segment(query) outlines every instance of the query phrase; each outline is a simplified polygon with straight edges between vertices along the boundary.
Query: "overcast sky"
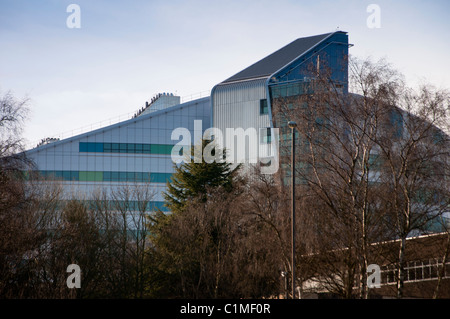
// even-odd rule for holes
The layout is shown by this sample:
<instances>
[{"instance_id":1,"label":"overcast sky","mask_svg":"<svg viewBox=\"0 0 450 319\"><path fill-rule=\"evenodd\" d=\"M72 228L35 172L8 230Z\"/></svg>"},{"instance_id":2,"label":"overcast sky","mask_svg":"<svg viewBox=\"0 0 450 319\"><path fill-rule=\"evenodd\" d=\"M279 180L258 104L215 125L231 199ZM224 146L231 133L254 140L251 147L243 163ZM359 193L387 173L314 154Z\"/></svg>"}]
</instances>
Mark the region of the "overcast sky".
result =
<instances>
[{"instance_id":1,"label":"overcast sky","mask_svg":"<svg viewBox=\"0 0 450 319\"><path fill-rule=\"evenodd\" d=\"M207 95L213 86L297 38L340 30L348 32L352 55L363 57L385 58L404 74L411 85L426 81L440 87L450 88L449 23L450 1L398 0L394 1L334 0L297 1L293 0L262 1L238 0L209 1L69 0L0 0L0 94L10 90L17 98L29 97L31 113L23 134L27 141L34 144L44 137L57 136L62 132L67 137L94 123L127 119L157 92L171 92L184 97L202 92ZM67 7L73 3L80 7L80 28L69 28L66 21L73 11L67 12ZM369 28L367 20L375 11L366 12L369 4L376 4L380 10L379 27Z\"/></svg>"}]
</instances>

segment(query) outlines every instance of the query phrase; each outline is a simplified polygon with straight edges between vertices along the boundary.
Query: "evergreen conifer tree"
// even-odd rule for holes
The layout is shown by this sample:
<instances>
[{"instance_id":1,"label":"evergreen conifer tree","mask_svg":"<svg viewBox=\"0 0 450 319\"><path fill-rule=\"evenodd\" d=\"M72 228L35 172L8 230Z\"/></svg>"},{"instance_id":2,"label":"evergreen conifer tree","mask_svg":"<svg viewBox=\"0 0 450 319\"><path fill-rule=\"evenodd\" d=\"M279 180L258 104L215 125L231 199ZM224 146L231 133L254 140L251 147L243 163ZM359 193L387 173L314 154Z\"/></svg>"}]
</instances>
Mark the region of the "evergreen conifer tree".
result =
<instances>
[{"instance_id":1,"label":"evergreen conifer tree","mask_svg":"<svg viewBox=\"0 0 450 319\"><path fill-rule=\"evenodd\" d=\"M197 198L204 202L206 201L208 188L223 187L226 191L231 191L237 178L237 172L241 166L239 165L233 168L231 163L225 162L225 152L223 152L224 156L219 160L209 163L205 162L202 156L201 161L196 160L195 151L196 146L192 146L190 159L186 159L181 165L177 166L171 180L167 182L167 190L164 194L166 205L172 213L182 211L186 204L192 199ZM201 140L202 152L211 141L209 140ZM211 155L215 155L213 150Z\"/></svg>"}]
</instances>

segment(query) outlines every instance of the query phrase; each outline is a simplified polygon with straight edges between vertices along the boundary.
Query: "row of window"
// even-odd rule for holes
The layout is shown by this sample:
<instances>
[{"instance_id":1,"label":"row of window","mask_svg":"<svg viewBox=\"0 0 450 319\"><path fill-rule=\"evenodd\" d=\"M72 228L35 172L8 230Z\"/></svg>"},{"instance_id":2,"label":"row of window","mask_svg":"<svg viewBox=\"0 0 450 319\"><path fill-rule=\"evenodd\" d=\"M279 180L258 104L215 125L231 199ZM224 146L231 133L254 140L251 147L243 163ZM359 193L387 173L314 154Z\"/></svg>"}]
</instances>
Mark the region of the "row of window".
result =
<instances>
[{"instance_id":1,"label":"row of window","mask_svg":"<svg viewBox=\"0 0 450 319\"><path fill-rule=\"evenodd\" d=\"M312 94L314 91L314 82L310 82L306 81L307 82L298 82L286 84L275 86L271 86L271 94L272 98L276 98L294 96L305 94Z\"/></svg>"},{"instance_id":2,"label":"row of window","mask_svg":"<svg viewBox=\"0 0 450 319\"><path fill-rule=\"evenodd\" d=\"M405 268L405 277L404 279L406 282L411 281L417 281L434 279L438 279L438 273L443 268L443 278L450 278L450 263L448 262L444 265L442 259L435 259L437 260L421 261L416 261L408 262ZM385 266L381 268L382 283L396 283L398 276L398 269L394 266Z\"/></svg>"},{"instance_id":3,"label":"row of window","mask_svg":"<svg viewBox=\"0 0 450 319\"><path fill-rule=\"evenodd\" d=\"M162 173L140 172L129 172L107 171L72 171L42 170L38 173L43 177L49 180L79 181L108 182L141 182L162 183L166 183L171 177L173 173Z\"/></svg>"},{"instance_id":4,"label":"row of window","mask_svg":"<svg viewBox=\"0 0 450 319\"><path fill-rule=\"evenodd\" d=\"M79 152L87 152L110 153L123 153L146 154L154 154L171 155L171 152L174 145L166 144L156 144L116 143L85 142L79 142Z\"/></svg>"}]
</instances>

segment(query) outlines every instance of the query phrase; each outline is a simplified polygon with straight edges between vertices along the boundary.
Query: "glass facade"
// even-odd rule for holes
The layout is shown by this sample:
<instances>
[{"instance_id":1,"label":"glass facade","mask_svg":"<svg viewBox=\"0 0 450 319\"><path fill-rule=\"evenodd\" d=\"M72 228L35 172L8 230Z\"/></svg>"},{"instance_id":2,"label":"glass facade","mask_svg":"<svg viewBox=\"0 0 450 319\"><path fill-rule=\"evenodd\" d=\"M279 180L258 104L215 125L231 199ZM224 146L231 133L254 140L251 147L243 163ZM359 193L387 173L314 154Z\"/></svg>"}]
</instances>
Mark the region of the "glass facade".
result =
<instances>
[{"instance_id":1,"label":"glass facade","mask_svg":"<svg viewBox=\"0 0 450 319\"><path fill-rule=\"evenodd\" d=\"M314 90L314 83L309 81L305 82L301 80L300 82L296 82L278 85L271 86L271 97L276 99L277 98L282 98L296 96L304 94L312 94Z\"/></svg>"},{"instance_id":2,"label":"glass facade","mask_svg":"<svg viewBox=\"0 0 450 319\"><path fill-rule=\"evenodd\" d=\"M120 153L143 154L152 154L171 155L171 152L174 145L170 144L162 144L122 143L112 143L90 142L79 142L79 152L106 153Z\"/></svg>"},{"instance_id":3,"label":"glass facade","mask_svg":"<svg viewBox=\"0 0 450 319\"><path fill-rule=\"evenodd\" d=\"M36 172L48 181L61 181L63 199L73 198L83 200L89 200L99 191L109 195L132 183L137 183L136 187L143 187L153 194L152 202L159 208L163 206L167 180L171 179L174 169L174 163L171 156L173 146L181 141L181 137L171 138L174 130L181 127L185 128L194 136L194 121L202 121L202 132L211 126L211 101L209 96L138 116L115 124L41 146L27 151L27 155L35 164L35 169L27 176L32 179ZM186 143L194 141L186 139Z\"/></svg>"}]
</instances>

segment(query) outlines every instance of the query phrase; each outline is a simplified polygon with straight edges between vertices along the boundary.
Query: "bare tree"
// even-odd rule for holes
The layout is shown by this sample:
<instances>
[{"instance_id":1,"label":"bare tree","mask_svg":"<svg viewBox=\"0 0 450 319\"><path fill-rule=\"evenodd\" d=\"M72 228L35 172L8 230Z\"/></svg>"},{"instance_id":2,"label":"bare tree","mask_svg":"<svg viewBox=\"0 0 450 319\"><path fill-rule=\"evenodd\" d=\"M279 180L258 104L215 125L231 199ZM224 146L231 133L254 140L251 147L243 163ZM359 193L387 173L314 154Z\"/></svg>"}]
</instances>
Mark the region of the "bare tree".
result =
<instances>
[{"instance_id":1,"label":"bare tree","mask_svg":"<svg viewBox=\"0 0 450 319\"><path fill-rule=\"evenodd\" d=\"M19 153L22 149L21 130L28 111L26 100L21 101L15 98L12 93L8 92L0 97L0 297L18 297L27 296L28 288L27 279L34 276L30 261L33 251L39 244L40 237L35 232L36 218L32 208L35 200L29 192L24 175L22 171L30 167L30 163L23 155Z\"/></svg>"},{"instance_id":2,"label":"bare tree","mask_svg":"<svg viewBox=\"0 0 450 319\"><path fill-rule=\"evenodd\" d=\"M148 234L148 227L147 218L152 209L151 204L155 194L147 184L127 184L118 187L109 192L97 190L93 196L91 208L94 212L98 226L101 231L102 247L98 257L105 267L104 276L104 292L108 297L135 298L143 298L148 278L147 256L149 241L147 240Z\"/></svg>"},{"instance_id":3,"label":"bare tree","mask_svg":"<svg viewBox=\"0 0 450 319\"><path fill-rule=\"evenodd\" d=\"M9 156L16 155L23 150L23 142L21 135L23 128L24 122L29 112L27 99L19 100L15 98L12 92L8 92L1 96L0 97L0 159Z\"/></svg>"},{"instance_id":4,"label":"bare tree","mask_svg":"<svg viewBox=\"0 0 450 319\"><path fill-rule=\"evenodd\" d=\"M271 284L267 288L273 293L285 290L287 285L284 281L280 283L280 278L284 276L282 281L289 280L289 275L292 271L291 256L290 212L289 199L279 182L279 180L273 175L262 174L259 166L253 166L248 175L249 182L247 188L243 213L250 216L253 221L251 229L253 230L247 239L252 246L248 247L248 251L259 250L264 254L267 261L266 265L261 265L260 261L254 260L253 262L259 265L261 270L265 267L266 277ZM298 243L303 243L305 238L300 235L305 233L301 227L301 221L297 218L297 227L300 231L296 235ZM302 278L305 273L305 267L302 267L295 272ZM296 257L300 256L302 252L302 245L297 245L297 252ZM267 243L262 247L258 247L257 241Z\"/></svg>"},{"instance_id":5,"label":"bare tree","mask_svg":"<svg viewBox=\"0 0 450 319\"><path fill-rule=\"evenodd\" d=\"M421 87L417 93L410 89L400 93L395 102L399 109L390 109L392 118L396 121L395 130L386 130L376 138L376 142L383 160L383 168L380 178L385 188L386 211L390 214L389 224L395 237L401 239L398 254L398 274L397 295L400 299L403 295L406 237L425 231L427 226L449 210L449 186L448 182L449 172L450 139L439 126L449 124L449 94L445 91L433 89L429 87Z\"/></svg>"},{"instance_id":6,"label":"bare tree","mask_svg":"<svg viewBox=\"0 0 450 319\"><path fill-rule=\"evenodd\" d=\"M303 210L313 207L321 212L311 214L321 224L311 236L322 244L313 246L327 249L321 252L322 256L329 254L332 266L328 272L328 280L349 298L355 285L358 281L360 298L367 298L366 271L369 261L375 258L371 243L390 238L403 238L423 228L432 219L443 213L448 204L448 178L443 178L448 172L448 136L437 127L448 124L448 94L444 91L423 87L418 94L406 87L401 75L384 61L349 59L349 86L353 93L342 92L342 84L333 81L329 70L312 71L312 81L302 83L298 90L301 94L274 99L274 122L283 129L287 120L295 120L298 125L296 175L300 177L297 183L303 199L310 199ZM288 155L281 161L287 175L290 169L288 143L282 143L281 154ZM399 254L399 297L401 297L402 285L404 239ZM342 276L335 264L347 267ZM426 195L424 189L432 191ZM292 134L284 134L288 139Z\"/></svg>"}]
</instances>

